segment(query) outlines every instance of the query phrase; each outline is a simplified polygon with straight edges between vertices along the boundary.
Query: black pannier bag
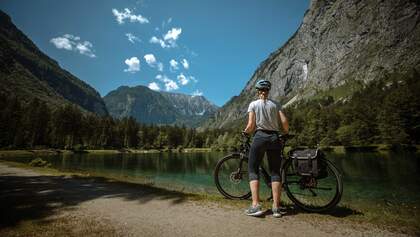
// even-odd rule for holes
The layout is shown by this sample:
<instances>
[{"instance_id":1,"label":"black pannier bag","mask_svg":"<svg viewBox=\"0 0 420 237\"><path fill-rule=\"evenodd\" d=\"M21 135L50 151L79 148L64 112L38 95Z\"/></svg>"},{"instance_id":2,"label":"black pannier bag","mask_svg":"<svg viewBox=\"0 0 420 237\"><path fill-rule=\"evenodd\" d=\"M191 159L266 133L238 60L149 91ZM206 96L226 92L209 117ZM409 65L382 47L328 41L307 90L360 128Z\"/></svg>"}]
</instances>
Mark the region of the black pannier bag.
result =
<instances>
[{"instance_id":1,"label":"black pannier bag","mask_svg":"<svg viewBox=\"0 0 420 237\"><path fill-rule=\"evenodd\" d=\"M325 155L318 149L309 149L299 148L289 151L289 155L292 159L293 165L298 174L302 176L310 176L318 178L324 178L328 176L327 168L326 166L326 162L321 162L319 159Z\"/></svg>"}]
</instances>

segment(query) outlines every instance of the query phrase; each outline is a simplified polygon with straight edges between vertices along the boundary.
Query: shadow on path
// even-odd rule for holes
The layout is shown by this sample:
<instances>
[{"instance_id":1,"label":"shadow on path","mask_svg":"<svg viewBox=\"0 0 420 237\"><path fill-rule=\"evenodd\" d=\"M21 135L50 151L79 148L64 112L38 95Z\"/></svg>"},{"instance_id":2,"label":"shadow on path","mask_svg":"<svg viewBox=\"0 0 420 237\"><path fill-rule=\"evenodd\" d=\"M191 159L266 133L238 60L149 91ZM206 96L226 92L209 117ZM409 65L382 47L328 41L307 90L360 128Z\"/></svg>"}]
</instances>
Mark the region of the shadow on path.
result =
<instances>
[{"instance_id":1,"label":"shadow on path","mask_svg":"<svg viewBox=\"0 0 420 237\"><path fill-rule=\"evenodd\" d=\"M122 198L128 201L136 201L140 204L147 202L154 199L161 199L170 200L174 205L184 202L188 195L180 193L138 184L121 182L100 177L59 176L46 176L42 175L34 176L19 176L9 173L3 173L0 177L0 228L9 227L17 225L20 221L40 219L56 214L60 208L72 208L83 202L99 198Z\"/></svg>"},{"instance_id":2,"label":"shadow on path","mask_svg":"<svg viewBox=\"0 0 420 237\"><path fill-rule=\"evenodd\" d=\"M361 212L347 207L341 206L337 206L330 210L325 212L317 213L313 213L314 214L323 215L327 215L335 217L342 218L353 215L365 215ZM285 206L287 214L284 216L291 216L303 213L310 214L312 213L310 212L306 212L308 211L303 210L297 206L290 204L286 205Z\"/></svg>"}]
</instances>

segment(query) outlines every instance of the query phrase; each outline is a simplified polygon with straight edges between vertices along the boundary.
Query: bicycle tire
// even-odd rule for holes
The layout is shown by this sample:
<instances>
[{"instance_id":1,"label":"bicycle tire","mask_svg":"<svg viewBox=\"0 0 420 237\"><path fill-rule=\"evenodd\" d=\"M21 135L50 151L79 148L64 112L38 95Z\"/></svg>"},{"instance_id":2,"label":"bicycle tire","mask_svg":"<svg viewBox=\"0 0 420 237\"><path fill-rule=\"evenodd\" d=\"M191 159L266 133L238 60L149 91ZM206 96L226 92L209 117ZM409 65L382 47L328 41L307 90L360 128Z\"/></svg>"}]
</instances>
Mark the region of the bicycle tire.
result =
<instances>
[{"instance_id":1,"label":"bicycle tire","mask_svg":"<svg viewBox=\"0 0 420 237\"><path fill-rule=\"evenodd\" d=\"M287 160L282 170L282 174L283 186L290 200L303 210L310 212L327 212L336 206L341 199L343 191L343 186L341 174L331 161L324 158L318 158L319 165L326 165L328 174L328 176L320 179L315 178L316 183L314 188L303 187L310 177L299 176L293 166L292 159Z\"/></svg>"},{"instance_id":2,"label":"bicycle tire","mask_svg":"<svg viewBox=\"0 0 420 237\"><path fill-rule=\"evenodd\" d=\"M217 188L220 193L227 198L232 199L247 199L252 195L249 188L248 175L248 170L247 159L241 159L241 156L238 154L230 154L219 161L216 166L214 172L214 180Z\"/></svg>"}]
</instances>

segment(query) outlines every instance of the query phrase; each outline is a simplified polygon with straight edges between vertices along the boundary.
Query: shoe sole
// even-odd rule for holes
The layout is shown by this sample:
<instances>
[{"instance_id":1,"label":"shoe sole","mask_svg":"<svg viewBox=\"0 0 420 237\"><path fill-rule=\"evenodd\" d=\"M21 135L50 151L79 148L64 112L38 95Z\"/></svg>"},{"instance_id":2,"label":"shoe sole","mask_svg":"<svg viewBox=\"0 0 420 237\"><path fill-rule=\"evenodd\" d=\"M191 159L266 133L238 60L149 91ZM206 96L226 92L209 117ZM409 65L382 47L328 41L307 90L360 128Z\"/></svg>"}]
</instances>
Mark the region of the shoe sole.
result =
<instances>
[{"instance_id":1,"label":"shoe sole","mask_svg":"<svg viewBox=\"0 0 420 237\"><path fill-rule=\"evenodd\" d=\"M272 217L279 218L287 214L287 212L281 211L279 213L275 213L271 214L274 216Z\"/></svg>"},{"instance_id":2,"label":"shoe sole","mask_svg":"<svg viewBox=\"0 0 420 237\"><path fill-rule=\"evenodd\" d=\"M246 215L251 216L260 216L265 212L261 211L257 211L259 212L251 213L246 213Z\"/></svg>"}]
</instances>

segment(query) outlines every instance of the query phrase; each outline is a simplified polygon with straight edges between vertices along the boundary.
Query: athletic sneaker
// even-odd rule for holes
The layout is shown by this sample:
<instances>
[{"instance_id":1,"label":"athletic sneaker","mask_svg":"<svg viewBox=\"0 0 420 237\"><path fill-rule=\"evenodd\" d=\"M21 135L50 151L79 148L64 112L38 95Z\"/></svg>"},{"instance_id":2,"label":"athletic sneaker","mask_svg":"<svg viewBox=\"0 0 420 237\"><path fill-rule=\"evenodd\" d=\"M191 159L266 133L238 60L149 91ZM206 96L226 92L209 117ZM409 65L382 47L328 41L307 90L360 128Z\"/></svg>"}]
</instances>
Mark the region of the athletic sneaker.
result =
<instances>
[{"instance_id":1,"label":"athletic sneaker","mask_svg":"<svg viewBox=\"0 0 420 237\"><path fill-rule=\"evenodd\" d=\"M265 212L263 212L260 204L259 204L255 206L253 206L251 205L246 211L245 209L245 214L249 216L260 216Z\"/></svg>"},{"instance_id":2,"label":"athletic sneaker","mask_svg":"<svg viewBox=\"0 0 420 237\"><path fill-rule=\"evenodd\" d=\"M286 214L286 209L284 207L280 207L276 208L273 207L272 209L273 217L277 218L281 217Z\"/></svg>"}]
</instances>

